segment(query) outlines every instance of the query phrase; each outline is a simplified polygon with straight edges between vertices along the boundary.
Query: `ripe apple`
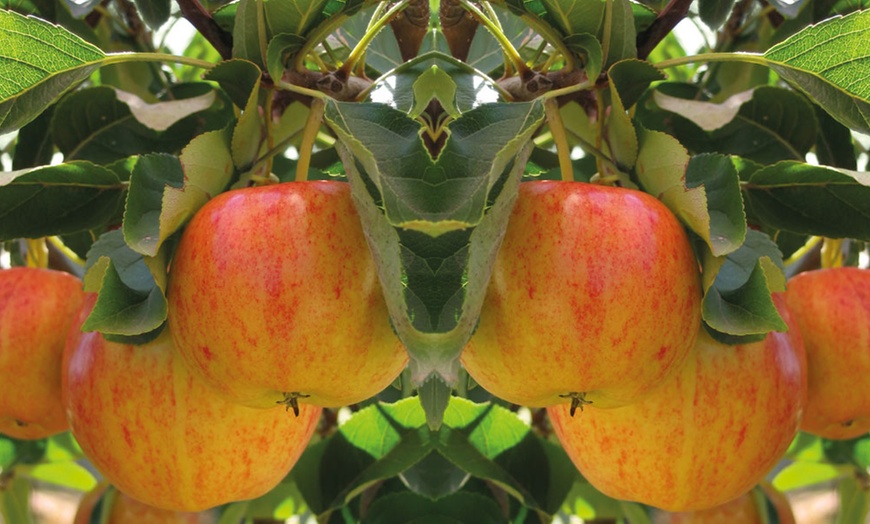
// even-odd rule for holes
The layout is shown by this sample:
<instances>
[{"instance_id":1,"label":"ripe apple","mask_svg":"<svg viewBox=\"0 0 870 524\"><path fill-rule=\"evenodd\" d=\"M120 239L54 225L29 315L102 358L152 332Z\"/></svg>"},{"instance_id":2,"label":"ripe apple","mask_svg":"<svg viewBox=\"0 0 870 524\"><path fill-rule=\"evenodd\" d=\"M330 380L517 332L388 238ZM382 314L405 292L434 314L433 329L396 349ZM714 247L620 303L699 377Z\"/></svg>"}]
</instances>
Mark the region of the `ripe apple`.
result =
<instances>
[{"instance_id":1,"label":"ripe apple","mask_svg":"<svg viewBox=\"0 0 870 524\"><path fill-rule=\"evenodd\" d=\"M283 479L305 448L317 425L321 409L307 404L300 406L298 417L280 410L260 410L228 402L219 397L205 384L190 373L174 347L170 333L166 330L153 342L137 347L108 342L98 332L82 333L80 327L95 301L92 295L86 301L77 323L70 332L63 358L63 400L72 433L91 462L118 489L146 504L165 509L194 512L229 502L257 497L269 491Z\"/></svg>"},{"instance_id":2,"label":"ripe apple","mask_svg":"<svg viewBox=\"0 0 870 524\"><path fill-rule=\"evenodd\" d=\"M654 197L638 191L573 182L540 181L520 184L518 199L497 257L476 332L462 354L462 361L470 376L492 394L517 404L539 407L565 403L570 395L574 407L591 402L598 407L611 407L635 401L660 384L669 373L683 363L699 330L701 290L698 265L684 230L671 212Z\"/></svg>"},{"instance_id":3,"label":"ripe apple","mask_svg":"<svg viewBox=\"0 0 870 524\"><path fill-rule=\"evenodd\" d=\"M66 335L83 300L82 281L67 273L45 269L16 267L0 271L0 433L21 439L38 439L65 431L68 427L61 401L61 361Z\"/></svg>"},{"instance_id":4,"label":"ripe apple","mask_svg":"<svg viewBox=\"0 0 870 524\"><path fill-rule=\"evenodd\" d=\"M170 325L178 348L191 368L228 399L256 407L273 407L278 403L294 404L298 396L315 405L335 407L355 403L377 394L397 377L407 363L407 353L393 332L376 270L346 183L313 181L288 183L225 192L207 203L192 219L183 234L171 266L168 292Z\"/></svg>"},{"instance_id":5,"label":"ripe apple","mask_svg":"<svg viewBox=\"0 0 870 524\"><path fill-rule=\"evenodd\" d=\"M103 483L88 493L82 498L74 518L73 524L90 524L97 504L102 497L102 514L107 516L105 521L99 521L103 524L129 524L133 523L154 524L206 524L214 521L208 513L194 513L173 511L154 507L143 503L119 491L113 487Z\"/></svg>"},{"instance_id":6,"label":"ripe apple","mask_svg":"<svg viewBox=\"0 0 870 524\"><path fill-rule=\"evenodd\" d=\"M775 302L790 329L788 333L770 332L763 341L746 345L730 346L716 342L702 329L686 364L663 385L637 403L613 409L588 409L572 417L566 404L547 408L554 431L571 459L590 483L605 494L618 499L636 501L670 511L694 511L719 505L744 493L761 480L783 455L796 434L806 400L806 364L800 334L788 314L782 296L775 296Z\"/></svg>"},{"instance_id":7,"label":"ripe apple","mask_svg":"<svg viewBox=\"0 0 870 524\"><path fill-rule=\"evenodd\" d=\"M694 512L670 513L659 513L653 520L653 524L763 524L767 521L762 517L767 510L765 500L758 499L758 495L765 497L772 503L777 515L779 524L795 524L795 518L787 497L769 484L765 482L757 488L721 505L711 508ZM763 495L757 492L761 490Z\"/></svg>"},{"instance_id":8,"label":"ripe apple","mask_svg":"<svg viewBox=\"0 0 870 524\"><path fill-rule=\"evenodd\" d=\"M807 354L808 372L808 403L801 427L804 431L829 439L852 439L870 431L870 391L865 386L870 369L870 270L844 267L812 271L799 274L789 280L786 293L788 304L802 333Z\"/></svg>"}]
</instances>

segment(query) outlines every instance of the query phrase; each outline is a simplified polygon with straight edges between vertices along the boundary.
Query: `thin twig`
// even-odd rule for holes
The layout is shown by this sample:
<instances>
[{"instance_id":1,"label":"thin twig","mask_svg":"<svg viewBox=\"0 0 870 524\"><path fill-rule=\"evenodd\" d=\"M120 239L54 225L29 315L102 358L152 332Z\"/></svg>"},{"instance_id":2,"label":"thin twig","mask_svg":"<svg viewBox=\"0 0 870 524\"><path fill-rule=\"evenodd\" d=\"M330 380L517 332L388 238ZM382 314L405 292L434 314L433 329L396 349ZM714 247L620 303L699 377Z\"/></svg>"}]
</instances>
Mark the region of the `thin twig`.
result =
<instances>
[{"instance_id":1,"label":"thin twig","mask_svg":"<svg viewBox=\"0 0 870 524\"><path fill-rule=\"evenodd\" d=\"M666 7L659 13L655 21L644 31L637 35L636 39L638 58L643 60L648 56L661 40L663 40L686 15L693 0L670 0Z\"/></svg>"},{"instance_id":2,"label":"thin twig","mask_svg":"<svg viewBox=\"0 0 870 524\"><path fill-rule=\"evenodd\" d=\"M231 34L220 27L210 14L201 4L198 0L176 0L179 6L183 17L191 23L197 31L203 35L212 45L224 60L232 58L233 39Z\"/></svg>"}]
</instances>

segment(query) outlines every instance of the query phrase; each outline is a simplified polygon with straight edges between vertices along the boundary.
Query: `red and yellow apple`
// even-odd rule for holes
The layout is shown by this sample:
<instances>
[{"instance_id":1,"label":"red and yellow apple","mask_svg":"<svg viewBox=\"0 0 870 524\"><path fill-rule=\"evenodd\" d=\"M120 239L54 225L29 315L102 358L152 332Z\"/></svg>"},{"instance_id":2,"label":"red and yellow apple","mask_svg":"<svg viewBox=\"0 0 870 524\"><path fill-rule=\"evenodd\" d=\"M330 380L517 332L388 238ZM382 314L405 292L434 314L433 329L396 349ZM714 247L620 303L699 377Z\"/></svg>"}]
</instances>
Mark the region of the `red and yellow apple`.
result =
<instances>
[{"instance_id":1,"label":"red and yellow apple","mask_svg":"<svg viewBox=\"0 0 870 524\"><path fill-rule=\"evenodd\" d=\"M707 509L693 512L671 513L659 513L653 520L653 524L763 524L767 521L763 517L767 503L765 499L769 499L776 512L779 524L795 524L795 518L787 497L769 484L765 482L758 487L724 504Z\"/></svg>"},{"instance_id":2,"label":"red and yellow apple","mask_svg":"<svg viewBox=\"0 0 870 524\"><path fill-rule=\"evenodd\" d=\"M81 500L72 524L90 524L98 502L102 499L101 511L102 515L106 515L105 520L98 521L104 524L204 524L215 521L206 513L178 512L154 507L143 503L119 491L113 487L103 483L85 495Z\"/></svg>"},{"instance_id":3,"label":"red and yellow apple","mask_svg":"<svg viewBox=\"0 0 870 524\"><path fill-rule=\"evenodd\" d=\"M788 304L801 331L806 348L808 369L808 404L801 428L805 431L828 439L851 439L870 432L870 391L865 385L870 372L870 271L856 268L842 267L801 273L789 280L786 293Z\"/></svg>"},{"instance_id":4,"label":"red and yellow apple","mask_svg":"<svg viewBox=\"0 0 870 524\"><path fill-rule=\"evenodd\" d=\"M172 262L168 289L169 323L178 348L191 369L229 400L257 407L271 407L302 396L307 403L332 407L355 403L375 395L392 382L406 365L407 356L391 325L373 259L368 248L347 184L327 181L295 182L225 192L207 203L188 224Z\"/></svg>"},{"instance_id":5,"label":"red and yellow apple","mask_svg":"<svg viewBox=\"0 0 870 524\"><path fill-rule=\"evenodd\" d=\"M684 362L699 329L701 290L698 266L685 232L673 214L654 197L639 191L581 183L548 181L521 183L518 198L496 259L478 328L460 358L469 374L489 392L510 402L530 406L549 406L569 401L568 394L602 408L622 405L641 398Z\"/></svg>"},{"instance_id":6,"label":"red and yellow apple","mask_svg":"<svg viewBox=\"0 0 870 524\"><path fill-rule=\"evenodd\" d=\"M759 482L781 458L796 434L806 401L806 363L800 335L785 307L783 297L776 296L775 301L790 330L786 333L770 332L763 341L746 345L730 346L716 342L703 329L684 366L664 384L637 403L613 409L586 409L572 417L566 404L547 408L554 431L571 459L589 482L602 492L614 498L639 502L670 511L694 511L719 505L740 495Z\"/></svg>"},{"instance_id":7,"label":"red and yellow apple","mask_svg":"<svg viewBox=\"0 0 870 524\"><path fill-rule=\"evenodd\" d=\"M43 438L66 430L68 426L61 402L61 361L66 335L83 300L82 282L68 273L45 269L16 267L0 271L0 433L21 439L34 439Z\"/></svg>"},{"instance_id":8,"label":"red and yellow apple","mask_svg":"<svg viewBox=\"0 0 870 524\"><path fill-rule=\"evenodd\" d=\"M229 502L257 497L269 491L283 479L306 447L318 423L321 408L305 404L300 406L298 417L281 410L261 410L224 401L189 371L175 348L167 329L154 341L139 347L107 342L99 332L82 333L79 327L91 309L95 298L90 296L67 340L63 362L63 400L72 433L91 463L118 489L146 504L165 509L194 512Z\"/></svg>"}]
</instances>

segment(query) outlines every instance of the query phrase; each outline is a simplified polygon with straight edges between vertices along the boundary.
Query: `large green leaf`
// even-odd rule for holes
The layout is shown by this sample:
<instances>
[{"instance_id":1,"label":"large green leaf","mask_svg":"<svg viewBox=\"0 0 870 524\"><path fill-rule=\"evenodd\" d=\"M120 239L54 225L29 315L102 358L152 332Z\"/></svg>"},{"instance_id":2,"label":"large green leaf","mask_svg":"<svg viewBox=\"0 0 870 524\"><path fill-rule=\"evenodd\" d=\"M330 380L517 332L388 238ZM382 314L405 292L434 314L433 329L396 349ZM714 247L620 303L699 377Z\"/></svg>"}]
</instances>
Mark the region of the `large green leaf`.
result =
<instances>
[{"instance_id":1,"label":"large green leaf","mask_svg":"<svg viewBox=\"0 0 870 524\"><path fill-rule=\"evenodd\" d=\"M564 38L583 33L594 35L601 43L608 39L610 46L606 51L605 67L623 59L636 57L636 33L631 3L627 0L542 0L546 13L543 18L558 28ZM610 27L606 22L606 9L609 4L612 9ZM524 8L529 10L531 2L524 2ZM609 35L604 34L609 28Z\"/></svg>"},{"instance_id":2,"label":"large green leaf","mask_svg":"<svg viewBox=\"0 0 870 524\"><path fill-rule=\"evenodd\" d=\"M0 515L6 522L18 524L30 524L35 522L29 503L32 490L32 484L30 480L26 478L18 476L13 476L0 492Z\"/></svg>"},{"instance_id":3,"label":"large green leaf","mask_svg":"<svg viewBox=\"0 0 870 524\"><path fill-rule=\"evenodd\" d=\"M745 218L737 173L730 161L721 155L703 155L691 157L678 141L670 135L654 131L640 130L640 149L636 169L638 180L645 190L658 198L684 223L704 240L713 254L718 257L734 251L743 243L746 233Z\"/></svg>"},{"instance_id":4,"label":"large green leaf","mask_svg":"<svg viewBox=\"0 0 870 524\"><path fill-rule=\"evenodd\" d=\"M743 187L748 210L767 226L796 233L841 238L855 238L870 241L870 175L865 172L847 171L795 162L782 162L759 169L753 173Z\"/></svg>"},{"instance_id":5,"label":"large green leaf","mask_svg":"<svg viewBox=\"0 0 870 524\"><path fill-rule=\"evenodd\" d=\"M19 238L32 238L71 233L103 226L118 213L126 188L117 175L109 169L86 162L71 162L64 164L27 170L0 173L0 240Z\"/></svg>"},{"instance_id":6,"label":"large green leaf","mask_svg":"<svg viewBox=\"0 0 870 524\"><path fill-rule=\"evenodd\" d=\"M803 30L765 52L764 56L772 69L798 89L806 93L835 118L852 129L866 133L870 132L870 53L867 43L870 38L870 9L839 17L835 17Z\"/></svg>"},{"instance_id":7,"label":"large green leaf","mask_svg":"<svg viewBox=\"0 0 870 524\"><path fill-rule=\"evenodd\" d=\"M813 109L803 96L786 89L767 86L735 95L720 105L669 96L659 91L655 92L654 99L659 107L682 116L687 120L675 119L668 130L675 136L691 151L699 153L712 152L737 155L762 163L770 163L782 160L802 160L815 142L817 125Z\"/></svg>"},{"instance_id":8,"label":"large green leaf","mask_svg":"<svg viewBox=\"0 0 870 524\"><path fill-rule=\"evenodd\" d=\"M156 256L163 242L188 221L205 202L225 189L234 170L229 148L230 134L228 129L210 132L198 136L185 148L180 157L165 155L147 155L138 160L131 176L123 227L125 240L133 250L150 257Z\"/></svg>"},{"instance_id":9,"label":"large green leaf","mask_svg":"<svg viewBox=\"0 0 870 524\"><path fill-rule=\"evenodd\" d=\"M420 72L421 84L411 83L415 99L399 102L407 113L382 104L328 102L324 119L340 139L338 148L379 270L394 326L409 351L415 385L422 385L433 372L449 384L455 383L459 355L474 328L489 277L490 263L502 236L529 148L529 140L543 120L543 105L539 102L507 104L486 103L462 113L467 102L461 88L468 78L435 74L431 67ZM446 115L455 115L445 131L431 122L424 127L411 116L429 105L429 100L438 100ZM438 140L426 141L440 134Z\"/></svg>"},{"instance_id":10,"label":"large green leaf","mask_svg":"<svg viewBox=\"0 0 870 524\"><path fill-rule=\"evenodd\" d=\"M431 524L455 524L460 523L493 524L505 522L505 516L495 499L476 493L460 492L435 501L410 492L397 492L379 498L369 507L366 522L373 524L396 524L400 523Z\"/></svg>"},{"instance_id":11,"label":"large green leaf","mask_svg":"<svg viewBox=\"0 0 870 524\"><path fill-rule=\"evenodd\" d=\"M26 17L12 11L0 11L0 133L5 133L21 127L33 119L61 95L85 79L99 67L105 55L102 51L61 27L53 25L34 17Z\"/></svg>"}]
</instances>

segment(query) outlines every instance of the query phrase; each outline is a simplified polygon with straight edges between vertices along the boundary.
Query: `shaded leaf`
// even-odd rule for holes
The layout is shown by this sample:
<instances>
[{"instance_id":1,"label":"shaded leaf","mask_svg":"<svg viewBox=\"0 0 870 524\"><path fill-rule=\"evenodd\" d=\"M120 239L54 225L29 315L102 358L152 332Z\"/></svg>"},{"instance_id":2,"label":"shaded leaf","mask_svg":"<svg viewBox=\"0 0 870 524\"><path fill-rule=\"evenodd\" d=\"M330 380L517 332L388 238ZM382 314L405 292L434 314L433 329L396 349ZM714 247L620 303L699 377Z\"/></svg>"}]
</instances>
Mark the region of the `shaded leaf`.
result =
<instances>
[{"instance_id":1,"label":"shaded leaf","mask_svg":"<svg viewBox=\"0 0 870 524\"><path fill-rule=\"evenodd\" d=\"M32 121L19 130L12 163L13 170L20 170L50 164L54 153L54 144L51 132L51 121L54 111L53 105Z\"/></svg>"},{"instance_id":2,"label":"shaded leaf","mask_svg":"<svg viewBox=\"0 0 870 524\"><path fill-rule=\"evenodd\" d=\"M19 524L30 524L35 522L33 514L30 507L30 496L32 489L32 484L29 479L15 475L0 492L0 517L3 517L6 522Z\"/></svg>"},{"instance_id":3,"label":"shaded leaf","mask_svg":"<svg viewBox=\"0 0 870 524\"><path fill-rule=\"evenodd\" d=\"M29 170L0 173L0 241L15 238L33 238L71 233L100 227L115 216L121 204L126 188L112 170L87 162L80 161Z\"/></svg>"},{"instance_id":4,"label":"shaded leaf","mask_svg":"<svg viewBox=\"0 0 870 524\"><path fill-rule=\"evenodd\" d=\"M818 161L822 165L851 170L857 170L856 153L851 134L848 128L838 122L816 105L815 112L819 125L815 148Z\"/></svg>"},{"instance_id":5,"label":"shaded leaf","mask_svg":"<svg viewBox=\"0 0 870 524\"><path fill-rule=\"evenodd\" d=\"M102 51L61 27L53 25L34 17L25 17L13 11L0 11L0 133L5 133L22 127L33 119L61 95L85 79L98 68L105 56Z\"/></svg>"},{"instance_id":6,"label":"shaded leaf","mask_svg":"<svg viewBox=\"0 0 870 524\"><path fill-rule=\"evenodd\" d=\"M436 501L432 501L411 492L399 492L380 497L372 503L368 511L366 521L372 524L395 524L411 522L419 524L449 524L469 522L484 524L495 524L505 522L505 518L498 504L494 499L475 493L459 492Z\"/></svg>"},{"instance_id":7,"label":"shaded leaf","mask_svg":"<svg viewBox=\"0 0 870 524\"><path fill-rule=\"evenodd\" d=\"M707 256L703 262L704 268L705 292L702 301L702 317L716 339L727 343L746 342L759 339L771 330L784 331L788 328L779 315L772 301L771 292L785 291L785 271L780 252L773 241L761 232L749 230L742 246L722 259L714 260Z\"/></svg>"},{"instance_id":8,"label":"shaded leaf","mask_svg":"<svg viewBox=\"0 0 870 524\"><path fill-rule=\"evenodd\" d=\"M870 77L867 73L870 68L870 46L865 45L870 37L870 9L839 17L835 17L805 29L767 50L764 55L770 66L784 79L809 96L836 119L851 129L866 133L870 132Z\"/></svg>"},{"instance_id":9,"label":"shaded leaf","mask_svg":"<svg viewBox=\"0 0 870 524\"><path fill-rule=\"evenodd\" d=\"M796 233L840 238L855 238L870 241L870 177L867 173L835 169L794 162L781 162L755 171L743 188L748 210L767 226Z\"/></svg>"},{"instance_id":10,"label":"shaded leaf","mask_svg":"<svg viewBox=\"0 0 870 524\"><path fill-rule=\"evenodd\" d=\"M168 19L170 15L170 0L134 0L139 13L142 18L149 27L155 30L160 28Z\"/></svg>"},{"instance_id":11,"label":"shaded leaf","mask_svg":"<svg viewBox=\"0 0 870 524\"><path fill-rule=\"evenodd\" d=\"M731 11L734 4L734 0L699 0L698 7L698 11L702 21L711 29L715 31L724 23Z\"/></svg>"},{"instance_id":12,"label":"shaded leaf","mask_svg":"<svg viewBox=\"0 0 870 524\"><path fill-rule=\"evenodd\" d=\"M105 334L132 337L155 333L163 326L167 312L167 302L151 268L142 256L126 246L121 229L103 234L93 245L88 254L84 286L87 291L100 293L95 306L82 328L86 331L99 331ZM157 277L165 279L164 274Z\"/></svg>"}]
</instances>

